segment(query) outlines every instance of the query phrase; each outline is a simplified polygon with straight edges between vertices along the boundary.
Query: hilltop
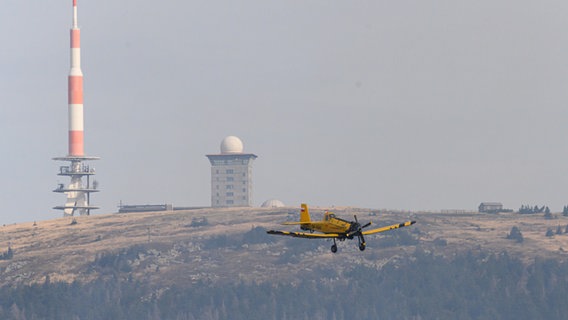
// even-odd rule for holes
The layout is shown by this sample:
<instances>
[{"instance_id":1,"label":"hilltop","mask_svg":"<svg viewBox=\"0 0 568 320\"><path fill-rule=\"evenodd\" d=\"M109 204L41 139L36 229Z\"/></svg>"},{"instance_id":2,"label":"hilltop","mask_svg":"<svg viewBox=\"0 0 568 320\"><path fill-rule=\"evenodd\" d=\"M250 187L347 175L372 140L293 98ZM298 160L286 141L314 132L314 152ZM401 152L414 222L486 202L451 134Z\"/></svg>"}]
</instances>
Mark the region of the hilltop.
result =
<instances>
[{"instance_id":1,"label":"hilltop","mask_svg":"<svg viewBox=\"0 0 568 320\"><path fill-rule=\"evenodd\" d=\"M464 251L506 252L529 264L537 257L565 260L568 255L568 234L564 234L568 218L558 215L553 219L545 219L542 215L458 213L400 212L355 208L311 208L312 219L321 218L324 210L331 210L341 217L350 219L355 213L360 221L372 221L377 226L412 220L418 221L414 226L367 237L367 251L359 252L354 241L340 242L337 254L330 253L330 241L298 239L266 235L266 229L294 230L294 226L280 226L281 222L298 219L299 207L269 209L255 208L213 208L179 211L118 214L105 214L48 220L34 223L22 223L0 227L0 253L12 248L12 259L0 260L0 286L12 286L42 283L48 278L52 281L88 283L100 279L115 277L121 279L142 281L156 287L187 284L203 281L221 283L240 281L246 283L292 283L301 279L316 279L322 270L332 269L339 275L359 266L379 269L387 263L413 254L417 249L448 257ZM514 226L520 229L524 238L522 244L505 238ZM545 234L549 228L555 231L560 226L563 233L548 238Z\"/></svg>"}]
</instances>

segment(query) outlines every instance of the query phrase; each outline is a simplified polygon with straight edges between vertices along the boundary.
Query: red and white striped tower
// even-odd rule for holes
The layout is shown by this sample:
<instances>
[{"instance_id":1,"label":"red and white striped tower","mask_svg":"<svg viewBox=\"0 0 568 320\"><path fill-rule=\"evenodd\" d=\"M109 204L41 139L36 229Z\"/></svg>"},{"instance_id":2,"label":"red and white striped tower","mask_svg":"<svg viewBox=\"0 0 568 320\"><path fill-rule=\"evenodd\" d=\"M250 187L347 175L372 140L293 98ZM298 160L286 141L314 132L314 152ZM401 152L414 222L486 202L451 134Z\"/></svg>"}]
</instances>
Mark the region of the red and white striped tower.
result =
<instances>
[{"instance_id":1,"label":"red and white striped tower","mask_svg":"<svg viewBox=\"0 0 568 320\"><path fill-rule=\"evenodd\" d=\"M56 160L71 162L69 166L60 166L59 176L69 176L71 180L68 186L61 184L53 192L64 193L67 195L67 200L64 206L57 206L53 209L59 209L64 211L64 216L72 216L76 214L83 215L89 215L91 209L96 209L98 208L90 205L90 193L97 192L95 180L91 188L90 177L94 174L94 170L82 162L89 160L96 160L100 158L96 157L89 157L84 155L84 127L83 104L83 75L81 69L80 44L80 30L77 23L77 0L73 0L73 23L70 31L71 47L71 67L68 79L68 108L69 122L68 145L68 156L53 158ZM83 177L86 177L86 184L83 184Z\"/></svg>"},{"instance_id":2,"label":"red and white striped tower","mask_svg":"<svg viewBox=\"0 0 568 320\"><path fill-rule=\"evenodd\" d=\"M83 98L83 75L81 70L80 45L80 30L77 24L77 0L73 0L73 23L70 31L71 47L71 67L68 79L68 93L69 115L69 156L84 156L84 143Z\"/></svg>"}]
</instances>

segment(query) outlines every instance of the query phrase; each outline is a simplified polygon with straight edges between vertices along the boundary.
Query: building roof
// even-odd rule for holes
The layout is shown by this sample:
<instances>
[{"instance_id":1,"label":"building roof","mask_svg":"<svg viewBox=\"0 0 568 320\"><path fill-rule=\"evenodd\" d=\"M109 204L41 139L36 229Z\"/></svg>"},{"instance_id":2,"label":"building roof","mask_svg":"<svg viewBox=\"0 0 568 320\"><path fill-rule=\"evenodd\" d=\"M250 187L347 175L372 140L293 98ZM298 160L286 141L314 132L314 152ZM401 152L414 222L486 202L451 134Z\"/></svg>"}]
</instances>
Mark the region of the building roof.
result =
<instances>
[{"instance_id":1,"label":"building roof","mask_svg":"<svg viewBox=\"0 0 568 320\"><path fill-rule=\"evenodd\" d=\"M496 202L483 202L479 205L482 206L502 206L502 203Z\"/></svg>"}]
</instances>

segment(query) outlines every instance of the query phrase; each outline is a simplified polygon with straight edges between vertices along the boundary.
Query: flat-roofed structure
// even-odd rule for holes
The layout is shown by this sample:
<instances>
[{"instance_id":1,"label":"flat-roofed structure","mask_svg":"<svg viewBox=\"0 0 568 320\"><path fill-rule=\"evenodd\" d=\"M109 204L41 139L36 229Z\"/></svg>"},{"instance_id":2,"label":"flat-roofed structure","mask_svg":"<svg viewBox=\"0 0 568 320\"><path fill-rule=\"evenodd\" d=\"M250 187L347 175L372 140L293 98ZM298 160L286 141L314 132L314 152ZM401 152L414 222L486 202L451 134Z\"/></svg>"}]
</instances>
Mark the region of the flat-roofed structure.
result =
<instances>
[{"instance_id":1,"label":"flat-roofed structure","mask_svg":"<svg viewBox=\"0 0 568 320\"><path fill-rule=\"evenodd\" d=\"M486 213L497 213L502 211L503 209L503 205L502 203L494 202L484 202L480 204L478 208L479 210L479 212Z\"/></svg>"}]
</instances>

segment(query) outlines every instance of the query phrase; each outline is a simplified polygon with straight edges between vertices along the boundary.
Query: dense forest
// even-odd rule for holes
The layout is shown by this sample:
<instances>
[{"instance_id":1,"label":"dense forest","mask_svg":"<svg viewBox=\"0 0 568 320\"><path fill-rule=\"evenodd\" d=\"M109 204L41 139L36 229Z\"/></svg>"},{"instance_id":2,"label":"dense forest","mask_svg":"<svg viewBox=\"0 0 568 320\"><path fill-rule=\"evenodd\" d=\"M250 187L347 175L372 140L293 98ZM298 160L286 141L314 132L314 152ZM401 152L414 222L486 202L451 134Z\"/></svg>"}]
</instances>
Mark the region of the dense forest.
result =
<instances>
[{"instance_id":1,"label":"dense forest","mask_svg":"<svg viewBox=\"0 0 568 320\"><path fill-rule=\"evenodd\" d=\"M5 287L0 289L0 319L55 319L59 320L120 319L338 319L566 319L568 312L568 264L557 260L536 259L527 265L505 252L498 254L479 252L465 252L449 258L435 255L418 248L413 255L392 260L380 269L360 265L339 275L332 266L310 271L319 275L318 280L300 280L292 284L272 283L235 283L227 284L199 282L183 287L154 288L134 279L119 280L118 276L86 284L53 282L47 277L44 283L13 288Z\"/></svg>"}]
</instances>

